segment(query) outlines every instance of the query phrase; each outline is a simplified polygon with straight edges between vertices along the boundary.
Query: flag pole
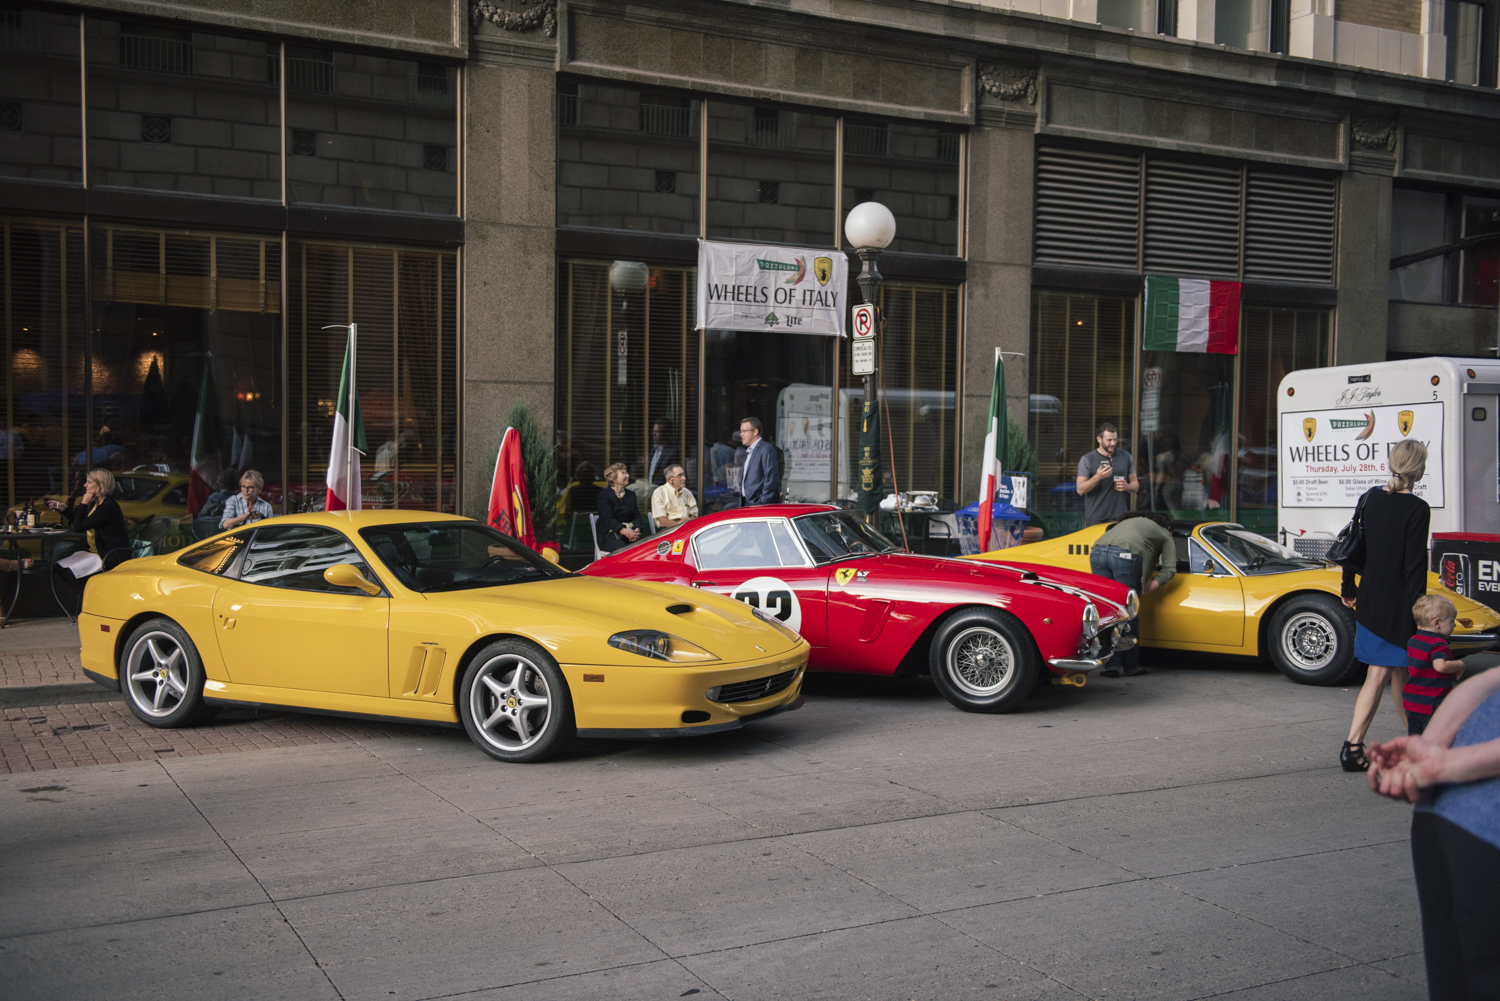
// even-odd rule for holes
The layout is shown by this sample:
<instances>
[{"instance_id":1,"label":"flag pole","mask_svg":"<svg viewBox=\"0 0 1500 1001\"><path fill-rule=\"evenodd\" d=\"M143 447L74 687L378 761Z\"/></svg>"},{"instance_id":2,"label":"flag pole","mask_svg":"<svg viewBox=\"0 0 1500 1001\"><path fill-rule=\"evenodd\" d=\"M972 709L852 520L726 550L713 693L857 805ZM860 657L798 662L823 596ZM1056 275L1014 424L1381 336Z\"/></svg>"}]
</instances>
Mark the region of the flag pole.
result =
<instances>
[{"instance_id":1,"label":"flag pole","mask_svg":"<svg viewBox=\"0 0 1500 1001\"><path fill-rule=\"evenodd\" d=\"M357 323L352 321L348 326L350 369L350 380L347 404L349 408L349 432L345 458L346 470L346 490L349 495L346 499L346 508L352 508L352 499L356 488L352 480L353 459L355 450L355 407L357 379Z\"/></svg>"}]
</instances>

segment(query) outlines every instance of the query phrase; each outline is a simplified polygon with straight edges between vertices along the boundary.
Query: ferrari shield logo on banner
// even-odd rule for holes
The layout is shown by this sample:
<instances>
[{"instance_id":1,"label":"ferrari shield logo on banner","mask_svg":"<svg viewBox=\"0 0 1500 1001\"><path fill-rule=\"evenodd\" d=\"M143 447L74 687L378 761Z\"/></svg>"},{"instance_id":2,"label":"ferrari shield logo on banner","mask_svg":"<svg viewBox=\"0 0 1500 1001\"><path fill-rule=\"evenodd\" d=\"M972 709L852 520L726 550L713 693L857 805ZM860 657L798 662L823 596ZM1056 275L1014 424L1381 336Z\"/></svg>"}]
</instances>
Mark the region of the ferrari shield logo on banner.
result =
<instances>
[{"instance_id":1,"label":"ferrari shield logo on banner","mask_svg":"<svg viewBox=\"0 0 1500 1001\"><path fill-rule=\"evenodd\" d=\"M742 330L749 331L772 329L781 332L844 336L848 261L844 255L821 256L814 250L699 240L695 326L700 329Z\"/></svg>"},{"instance_id":2,"label":"ferrari shield logo on banner","mask_svg":"<svg viewBox=\"0 0 1500 1001\"><path fill-rule=\"evenodd\" d=\"M1397 421L1398 427L1403 437L1409 435L1414 423L1415 416L1413 410L1401 410L1397 416Z\"/></svg>"},{"instance_id":3,"label":"ferrari shield logo on banner","mask_svg":"<svg viewBox=\"0 0 1500 1001\"><path fill-rule=\"evenodd\" d=\"M1306 439L1310 442L1314 439L1316 432L1316 426L1317 422L1315 418L1308 417L1303 420L1303 430Z\"/></svg>"}]
</instances>

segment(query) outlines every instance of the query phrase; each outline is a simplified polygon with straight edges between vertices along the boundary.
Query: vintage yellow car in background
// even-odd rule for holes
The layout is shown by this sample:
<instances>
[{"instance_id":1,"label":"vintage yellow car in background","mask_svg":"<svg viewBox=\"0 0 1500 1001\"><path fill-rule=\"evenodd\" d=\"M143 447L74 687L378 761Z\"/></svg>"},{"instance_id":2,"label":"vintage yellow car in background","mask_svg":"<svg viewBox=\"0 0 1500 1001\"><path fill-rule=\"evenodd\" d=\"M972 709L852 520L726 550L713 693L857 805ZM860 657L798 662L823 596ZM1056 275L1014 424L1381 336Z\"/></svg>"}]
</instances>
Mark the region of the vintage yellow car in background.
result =
<instances>
[{"instance_id":1,"label":"vintage yellow car in background","mask_svg":"<svg viewBox=\"0 0 1500 1001\"><path fill-rule=\"evenodd\" d=\"M781 622L730 598L676 585L575 576L478 522L450 515L391 510L306 514L270 519L172 554L134 560L90 579L78 623L83 667L95 681L123 692L135 716L158 728L204 723L222 706L248 706L464 727L479 748L500 761L535 761L556 754L575 737L645 738L712 734L797 707L810 646Z\"/></svg>"},{"instance_id":2,"label":"vintage yellow car in background","mask_svg":"<svg viewBox=\"0 0 1500 1001\"><path fill-rule=\"evenodd\" d=\"M1361 667L1353 659L1354 616L1340 602L1341 569L1328 561L1308 558L1234 523L1212 522L1174 529L1177 574L1165 585L1142 597L1139 620L1141 646L1268 658L1289 678L1303 684L1338 685L1350 680ZM1089 550L1107 526L1097 525L1054 539L966 558L1010 564L1035 564L1089 571ZM1444 595L1458 608L1458 622L1450 644L1457 656L1488 649L1500 639L1500 614L1442 586L1436 574L1429 574L1429 592Z\"/></svg>"}]
</instances>

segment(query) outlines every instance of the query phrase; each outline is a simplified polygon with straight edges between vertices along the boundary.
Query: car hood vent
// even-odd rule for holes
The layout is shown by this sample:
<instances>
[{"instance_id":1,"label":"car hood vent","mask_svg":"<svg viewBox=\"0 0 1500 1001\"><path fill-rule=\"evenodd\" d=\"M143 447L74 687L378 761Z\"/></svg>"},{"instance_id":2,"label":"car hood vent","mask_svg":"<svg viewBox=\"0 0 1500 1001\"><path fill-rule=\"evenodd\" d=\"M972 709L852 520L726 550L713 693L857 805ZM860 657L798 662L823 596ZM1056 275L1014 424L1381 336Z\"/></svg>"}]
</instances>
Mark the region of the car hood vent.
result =
<instances>
[{"instance_id":1,"label":"car hood vent","mask_svg":"<svg viewBox=\"0 0 1500 1001\"><path fill-rule=\"evenodd\" d=\"M667 606L666 611L671 614L678 615L684 614L694 611L694 605L683 603L679 603Z\"/></svg>"}]
</instances>

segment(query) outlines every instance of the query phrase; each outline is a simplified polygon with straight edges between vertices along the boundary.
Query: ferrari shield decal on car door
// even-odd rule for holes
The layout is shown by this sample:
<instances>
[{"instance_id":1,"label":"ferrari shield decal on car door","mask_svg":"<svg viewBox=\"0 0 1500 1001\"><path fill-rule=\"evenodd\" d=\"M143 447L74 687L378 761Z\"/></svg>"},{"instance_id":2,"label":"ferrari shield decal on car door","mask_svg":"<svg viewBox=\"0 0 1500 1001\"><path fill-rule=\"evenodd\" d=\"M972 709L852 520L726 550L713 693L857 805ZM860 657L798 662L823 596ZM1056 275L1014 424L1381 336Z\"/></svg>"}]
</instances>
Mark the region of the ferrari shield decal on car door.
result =
<instances>
[{"instance_id":1,"label":"ferrari shield decal on car door","mask_svg":"<svg viewBox=\"0 0 1500 1001\"><path fill-rule=\"evenodd\" d=\"M779 578L764 576L750 579L734 587L731 596L735 599L761 609L774 616L795 631L800 631L802 616L800 603L792 586Z\"/></svg>"}]
</instances>

